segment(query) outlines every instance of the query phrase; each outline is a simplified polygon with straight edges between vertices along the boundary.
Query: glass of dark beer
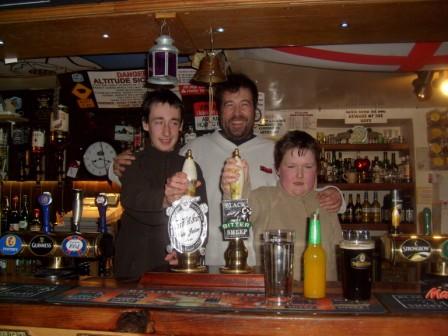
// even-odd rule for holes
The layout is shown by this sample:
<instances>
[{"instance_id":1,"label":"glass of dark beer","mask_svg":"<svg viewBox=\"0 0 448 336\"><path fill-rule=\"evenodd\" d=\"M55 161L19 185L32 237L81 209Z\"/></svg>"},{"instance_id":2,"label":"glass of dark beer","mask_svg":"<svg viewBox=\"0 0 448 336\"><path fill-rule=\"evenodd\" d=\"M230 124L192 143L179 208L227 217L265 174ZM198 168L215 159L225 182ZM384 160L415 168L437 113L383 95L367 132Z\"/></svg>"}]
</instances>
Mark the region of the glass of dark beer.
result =
<instances>
[{"instance_id":1,"label":"glass of dark beer","mask_svg":"<svg viewBox=\"0 0 448 336\"><path fill-rule=\"evenodd\" d=\"M368 230L343 230L343 239L340 244L340 248L342 256L342 285L344 298L350 300L369 300L371 295L372 273L372 259L375 245L373 240L370 239L370 234Z\"/></svg>"}]
</instances>

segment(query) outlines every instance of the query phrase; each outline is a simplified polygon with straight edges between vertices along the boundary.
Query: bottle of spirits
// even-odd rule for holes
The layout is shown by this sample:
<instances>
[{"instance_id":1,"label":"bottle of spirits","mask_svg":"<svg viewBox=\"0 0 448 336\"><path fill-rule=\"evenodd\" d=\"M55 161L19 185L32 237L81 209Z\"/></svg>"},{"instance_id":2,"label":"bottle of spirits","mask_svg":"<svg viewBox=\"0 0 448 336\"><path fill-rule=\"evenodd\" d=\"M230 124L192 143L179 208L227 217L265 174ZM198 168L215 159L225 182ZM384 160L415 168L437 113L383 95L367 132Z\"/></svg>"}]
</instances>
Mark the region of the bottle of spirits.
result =
<instances>
[{"instance_id":1,"label":"bottle of spirits","mask_svg":"<svg viewBox=\"0 0 448 336\"><path fill-rule=\"evenodd\" d=\"M29 212L28 195L23 195L22 201L22 205L20 211L19 231L24 231L28 230L29 223L30 217Z\"/></svg>"},{"instance_id":2,"label":"bottle of spirits","mask_svg":"<svg viewBox=\"0 0 448 336\"><path fill-rule=\"evenodd\" d=\"M50 119L50 144L54 149L56 154L57 172L57 178L58 182L62 182L65 177L66 165L66 149L67 139L69 132L69 111L67 106L59 104L55 110L51 112Z\"/></svg>"},{"instance_id":3,"label":"bottle of spirits","mask_svg":"<svg viewBox=\"0 0 448 336\"><path fill-rule=\"evenodd\" d=\"M29 160L29 138L30 128L25 125L21 125L15 127L12 133L11 150L10 172L14 172L14 178L17 178L21 181L25 181L28 177L26 173L27 155Z\"/></svg>"},{"instance_id":4,"label":"bottle of spirits","mask_svg":"<svg viewBox=\"0 0 448 336\"><path fill-rule=\"evenodd\" d=\"M309 234L307 247L304 253L304 294L305 298L314 299L324 298L326 294L326 255L325 251L321 245L321 230L319 217L317 212L315 212L310 220Z\"/></svg>"},{"instance_id":5,"label":"bottle of spirits","mask_svg":"<svg viewBox=\"0 0 448 336\"><path fill-rule=\"evenodd\" d=\"M63 146L66 143L69 130L69 114L68 107L59 103L56 110L51 112L50 119L50 140L51 144Z\"/></svg>"},{"instance_id":6,"label":"bottle of spirits","mask_svg":"<svg viewBox=\"0 0 448 336\"><path fill-rule=\"evenodd\" d=\"M396 163L396 155L397 154L393 153L391 155L391 163L390 167L392 179L392 181L390 182L395 183L400 182L399 169L398 165Z\"/></svg>"},{"instance_id":7,"label":"bottle of spirits","mask_svg":"<svg viewBox=\"0 0 448 336\"><path fill-rule=\"evenodd\" d=\"M334 166L331 154L330 152L326 152L326 166L325 181L328 182L334 182L335 180L334 170Z\"/></svg>"},{"instance_id":8,"label":"bottle of spirits","mask_svg":"<svg viewBox=\"0 0 448 336\"><path fill-rule=\"evenodd\" d=\"M36 127L32 132L32 152L34 160L34 164L36 181L39 182L43 180L45 169L44 164L45 140L45 130L40 127Z\"/></svg>"},{"instance_id":9,"label":"bottle of spirits","mask_svg":"<svg viewBox=\"0 0 448 336\"><path fill-rule=\"evenodd\" d=\"M9 231L19 231L20 214L19 211L19 197L16 195L12 197L11 209L9 215L9 221L8 219L9 225Z\"/></svg>"},{"instance_id":10,"label":"bottle of spirits","mask_svg":"<svg viewBox=\"0 0 448 336\"><path fill-rule=\"evenodd\" d=\"M241 158L240 155L239 150L237 147L233 152L232 156L236 161L236 163L239 167L239 172L238 170L239 176L238 181L235 182L230 185L231 197L232 201L233 200L241 199L242 197L243 188L244 184L244 172L242 166Z\"/></svg>"},{"instance_id":11,"label":"bottle of spirits","mask_svg":"<svg viewBox=\"0 0 448 336\"><path fill-rule=\"evenodd\" d=\"M371 167L371 174L372 178L371 178L373 183L382 183L384 182L382 172L382 165L380 161L378 156L375 156Z\"/></svg>"},{"instance_id":12,"label":"bottle of spirits","mask_svg":"<svg viewBox=\"0 0 448 336\"><path fill-rule=\"evenodd\" d=\"M3 201L1 212L1 235L9 230L9 217L10 207L9 198L6 196L4 196Z\"/></svg>"},{"instance_id":13,"label":"bottle of spirits","mask_svg":"<svg viewBox=\"0 0 448 336\"><path fill-rule=\"evenodd\" d=\"M10 160L9 155L9 145L8 141L9 137L8 129L3 127L0 127L0 181L4 181L8 179L9 163Z\"/></svg>"},{"instance_id":14,"label":"bottle of spirits","mask_svg":"<svg viewBox=\"0 0 448 336\"><path fill-rule=\"evenodd\" d=\"M320 183L325 183L326 181L326 174L327 164L325 156L325 152L323 149L320 153L319 164L319 169L317 179L319 184Z\"/></svg>"},{"instance_id":15,"label":"bottle of spirits","mask_svg":"<svg viewBox=\"0 0 448 336\"><path fill-rule=\"evenodd\" d=\"M390 183L392 182L392 178L391 167L390 162L388 158L388 152L383 152L383 160L382 164L383 168L382 173L384 182L386 183Z\"/></svg>"},{"instance_id":16,"label":"bottle of spirits","mask_svg":"<svg viewBox=\"0 0 448 336\"><path fill-rule=\"evenodd\" d=\"M364 192L364 199L362 205L362 223L366 224L371 222L371 205L368 199L368 192Z\"/></svg>"},{"instance_id":17,"label":"bottle of spirits","mask_svg":"<svg viewBox=\"0 0 448 336\"><path fill-rule=\"evenodd\" d=\"M345 223L346 223L350 224L355 223L355 206L353 202L353 198L351 192L349 195L349 200L346 208L345 217Z\"/></svg>"},{"instance_id":18,"label":"bottle of spirits","mask_svg":"<svg viewBox=\"0 0 448 336\"><path fill-rule=\"evenodd\" d=\"M410 183L411 181L411 170L410 166L409 157L407 154L406 156L402 157L402 161L400 165L399 166L399 171L400 179L402 183Z\"/></svg>"},{"instance_id":19,"label":"bottle of spirits","mask_svg":"<svg viewBox=\"0 0 448 336\"><path fill-rule=\"evenodd\" d=\"M381 223L381 205L378 200L378 193L375 191L373 195L373 201L371 205L371 212L372 222L377 224Z\"/></svg>"},{"instance_id":20,"label":"bottle of spirits","mask_svg":"<svg viewBox=\"0 0 448 336\"><path fill-rule=\"evenodd\" d=\"M357 193L356 197L356 201L354 209L354 219L355 223L359 223L358 224L362 222L362 210L361 197L359 193Z\"/></svg>"},{"instance_id":21,"label":"bottle of spirits","mask_svg":"<svg viewBox=\"0 0 448 336\"><path fill-rule=\"evenodd\" d=\"M30 231L37 232L41 231L42 227L40 217L40 210L41 209L37 208L33 210L33 217L30 222L29 229Z\"/></svg>"}]
</instances>

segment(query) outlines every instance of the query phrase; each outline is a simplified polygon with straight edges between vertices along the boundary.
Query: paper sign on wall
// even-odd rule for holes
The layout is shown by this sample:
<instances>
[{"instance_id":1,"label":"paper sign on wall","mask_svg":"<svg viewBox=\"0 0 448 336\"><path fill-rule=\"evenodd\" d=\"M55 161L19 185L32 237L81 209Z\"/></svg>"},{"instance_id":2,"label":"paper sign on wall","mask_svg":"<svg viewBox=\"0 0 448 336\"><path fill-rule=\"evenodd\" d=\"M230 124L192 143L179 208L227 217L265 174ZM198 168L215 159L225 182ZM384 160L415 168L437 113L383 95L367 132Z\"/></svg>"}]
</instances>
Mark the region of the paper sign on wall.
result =
<instances>
[{"instance_id":1,"label":"paper sign on wall","mask_svg":"<svg viewBox=\"0 0 448 336\"><path fill-rule=\"evenodd\" d=\"M140 108L142 104L144 96L147 90L146 86L146 70L142 69L137 70L117 71L89 71L88 74L90 82L94 92L98 107L99 108Z\"/></svg>"},{"instance_id":2,"label":"paper sign on wall","mask_svg":"<svg viewBox=\"0 0 448 336\"><path fill-rule=\"evenodd\" d=\"M360 109L350 109L345 111L345 124L361 124L382 123L387 123L386 110L382 109L370 108L364 108Z\"/></svg>"}]
</instances>

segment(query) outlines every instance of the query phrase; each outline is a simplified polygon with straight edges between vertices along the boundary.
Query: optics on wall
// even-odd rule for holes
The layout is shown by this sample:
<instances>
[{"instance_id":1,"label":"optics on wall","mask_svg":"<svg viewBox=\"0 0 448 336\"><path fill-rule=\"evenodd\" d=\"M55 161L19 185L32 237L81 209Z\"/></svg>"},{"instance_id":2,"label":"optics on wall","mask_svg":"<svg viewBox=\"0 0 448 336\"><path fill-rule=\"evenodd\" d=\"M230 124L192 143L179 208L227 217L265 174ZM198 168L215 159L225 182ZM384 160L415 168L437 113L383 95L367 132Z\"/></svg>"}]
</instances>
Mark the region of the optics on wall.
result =
<instances>
[{"instance_id":1,"label":"optics on wall","mask_svg":"<svg viewBox=\"0 0 448 336\"><path fill-rule=\"evenodd\" d=\"M173 44L174 40L169 35L163 34L163 30L166 25L166 21L163 21L161 28L161 35L156 40L156 44L149 50L148 57L148 83L159 85L177 85L178 81L177 79L178 57L178 49Z\"/></svg>"},{"instance_id":2,"label":"optics on wall","mask_svg":"<svg viewBox=\"0 0 448 336\"><path fill-rule=\"evenodd\" d=\"M412 85L413 83L414 91L418 99L422 101L427 100L431 97L432 93L432 79L434 75L435 74L431 71L422 71L417 73L417 78L413 80Z\"/></svg>"}]
</instances>

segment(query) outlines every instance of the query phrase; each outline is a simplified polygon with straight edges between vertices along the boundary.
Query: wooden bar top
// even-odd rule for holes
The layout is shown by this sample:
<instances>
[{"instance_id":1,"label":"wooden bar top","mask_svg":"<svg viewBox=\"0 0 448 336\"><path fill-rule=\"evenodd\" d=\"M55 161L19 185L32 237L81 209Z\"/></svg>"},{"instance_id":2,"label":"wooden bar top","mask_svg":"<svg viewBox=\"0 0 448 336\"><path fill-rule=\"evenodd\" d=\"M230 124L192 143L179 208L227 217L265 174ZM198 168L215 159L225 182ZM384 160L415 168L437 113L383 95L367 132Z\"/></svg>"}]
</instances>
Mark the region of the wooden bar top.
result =
<instances>
[{"instance_id":1,"label":"wooden bar top","mask_svg":"<svg viewBox=\"0 0 448 336\"><path fill-rule=\"evenodd\" d=\"M138 335L201 335L304 335L375 335L448 335L448 312L418 313L394 313L386 311L380 314L351 314L321 313L313 311L307 312L258 311L233 310L217 311L213 309L199 310L185 308L167 309L151 308L125 305L105 306L41 302L13 303L0 301L0 332L6 330L27 331L29 335L113 335L122 332L132 332ZM58 281L53 283L87 287L98 287L106 289L139 288L149 288L151 283L123 282L112 279L102 279L90 277L74 281ZM419 293L419 285L414 283L374 283L374 293ZM46 283L41 279L0 276L1 283L39 284ZM328 293L340 293L340 283L328 283ZM160 288L161 273L155 277L157 283L156 288ZM302 293L302 284L296 284L295 292ZM173 287L173 280L169 280L170 286Z\"/></svg>"}]
</instances>

